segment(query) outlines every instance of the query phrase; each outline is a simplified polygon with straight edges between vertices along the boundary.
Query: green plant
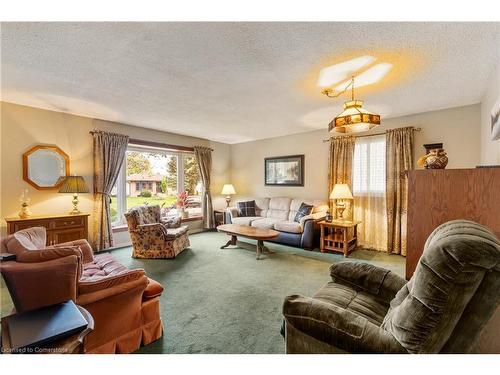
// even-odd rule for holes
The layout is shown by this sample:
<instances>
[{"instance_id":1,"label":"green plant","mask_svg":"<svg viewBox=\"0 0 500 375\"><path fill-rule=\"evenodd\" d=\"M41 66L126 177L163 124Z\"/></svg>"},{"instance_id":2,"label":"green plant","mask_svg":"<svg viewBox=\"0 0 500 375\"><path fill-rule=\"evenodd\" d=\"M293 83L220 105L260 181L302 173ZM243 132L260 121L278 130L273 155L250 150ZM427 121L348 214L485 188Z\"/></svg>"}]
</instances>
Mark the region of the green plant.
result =
<instances>
[{"instance_id":1,"label":"green plant","mask_svg":"<svg viewBox=\"0 0 500 375\"><path fill-rule=\"evenodd\" d=\"M148 190L142 190L139 195L140 197L144 197L149 198L152 196L152 192Z\"/></svg>"}]
</instances>

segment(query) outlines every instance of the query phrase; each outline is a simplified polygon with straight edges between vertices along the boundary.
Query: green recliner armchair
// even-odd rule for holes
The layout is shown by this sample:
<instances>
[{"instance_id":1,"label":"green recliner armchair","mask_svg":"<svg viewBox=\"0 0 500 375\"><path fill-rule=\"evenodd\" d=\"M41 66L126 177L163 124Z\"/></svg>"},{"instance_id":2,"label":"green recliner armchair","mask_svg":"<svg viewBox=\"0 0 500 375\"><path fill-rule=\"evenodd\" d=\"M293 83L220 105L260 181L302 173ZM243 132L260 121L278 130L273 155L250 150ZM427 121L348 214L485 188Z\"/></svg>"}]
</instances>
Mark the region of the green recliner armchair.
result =
<instances>
[{"instance_id":1,"label":"green recliner armchair","mask_svg":"<svg viewBox=\"0 0 500 375\"><path fill-rule=\"evenodd\" d=\"M283 307L286 353L470 353L483 329L498 309L500 298L500 241L486 227L470 221L454 220L437 227L426 241L425 248L414 275L408 282L391 271L360 262L343 262L330 266L332 281L322 287L312 298L297 295L287 296Z\"/></svg>"}]
</instances>

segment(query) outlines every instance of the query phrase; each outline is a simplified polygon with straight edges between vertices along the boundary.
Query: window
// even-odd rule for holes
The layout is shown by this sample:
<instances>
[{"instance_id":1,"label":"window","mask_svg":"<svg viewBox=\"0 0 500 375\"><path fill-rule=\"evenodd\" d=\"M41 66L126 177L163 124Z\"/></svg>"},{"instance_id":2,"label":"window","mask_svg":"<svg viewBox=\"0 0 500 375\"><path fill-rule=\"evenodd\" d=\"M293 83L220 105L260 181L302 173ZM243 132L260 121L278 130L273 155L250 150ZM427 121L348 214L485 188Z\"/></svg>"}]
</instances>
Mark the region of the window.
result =
<instances>
[{"instance_id":1,"label":"window","mask_svg":"<svg viewBox=\"0 0 500 375\"><path fill-rule=\"evenodd\" d=\"M373 193L384 194L386 182L385 159L385 136L372 136L374 137L359 138L356 140L353 163L353 195L363 195L367 193Z\"/></svg>"},{"instance_id":2,"label":"window","mask_svg":"<svg viewBox=\"0 0 500 375\"><path fill-rule=\"evenodd\" d=\"M385 187L386 187L386 171L385 160L386 158L385 135L373 136L356 139L353 163L353 173L354 219L362 221L357 233L358 239L358 244L363 247L383 251L387 248L387 229Z\"/></svg>"},{"instance_id":3,"label":"window","mask_svg":"<svg viewBox=\"0 0 500 375\"><path fill-rule=\"evenodd\" d=\"M195 157L192 153L184 152L179 152L163 149L143 146L129 145L124 163L119 174L117 182L113 190L111 203L112 225L119 225L124 223L124 213L131 208L143 204L156 204L162 206L162 215L168 216L177 214L176 203L178 193L184 191L188 192L188 201L187 210L190 216L201 215L201 181Z\"/></svg>"}]
</instances>

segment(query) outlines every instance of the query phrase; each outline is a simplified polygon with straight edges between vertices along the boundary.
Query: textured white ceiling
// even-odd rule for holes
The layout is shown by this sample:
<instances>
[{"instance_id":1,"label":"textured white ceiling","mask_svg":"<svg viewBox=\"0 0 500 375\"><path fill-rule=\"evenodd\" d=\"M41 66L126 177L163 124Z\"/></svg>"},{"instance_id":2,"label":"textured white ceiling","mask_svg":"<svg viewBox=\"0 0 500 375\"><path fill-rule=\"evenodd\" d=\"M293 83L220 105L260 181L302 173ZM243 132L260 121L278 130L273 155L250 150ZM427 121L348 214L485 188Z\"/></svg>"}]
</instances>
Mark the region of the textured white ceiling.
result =
<instances>
[{"instance_id":1,"label":"textured white ceiling","mask_svg":"<svg viewBox=\"0 0 500 375\"><path fill-rule=\"evenodd\" d=\"M110 23L2 23L1 28L1 98L5 101L147 127L229 143L235 143L325 128L333 116L338 113L345 98L329 99L321 95L316 83L321 68L357 57L370 55L381 61L395 66L381 82L359 89L357 97L366 101L366 108L391 117L444 108L478 103L485 91L489 77L500 58L500 23L166 23Z\"/></svg>"}]
</instances>

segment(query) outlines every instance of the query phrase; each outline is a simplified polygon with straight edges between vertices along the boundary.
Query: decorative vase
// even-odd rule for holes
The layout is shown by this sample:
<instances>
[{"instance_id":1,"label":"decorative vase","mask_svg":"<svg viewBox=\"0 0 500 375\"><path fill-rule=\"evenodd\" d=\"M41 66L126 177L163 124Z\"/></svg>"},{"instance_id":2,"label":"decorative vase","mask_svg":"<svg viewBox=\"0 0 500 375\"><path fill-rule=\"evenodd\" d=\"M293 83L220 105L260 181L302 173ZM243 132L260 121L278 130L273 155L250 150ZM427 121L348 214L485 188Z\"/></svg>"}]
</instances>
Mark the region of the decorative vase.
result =
<instances>
[{"instance_id":1,"label":"decorative vase","mask_svg":"<svg viewBox=\"0 0 500 375\"><path fill-rule=\"evenodd\" d=\"M185 209L185 207L183 206L179 206L178 209L178 211L182 219L184 219L188 218L189 214Z\"/></svg>"},{"instance_id":2,"label":"decorative vase","mask_svg":"<svg viewBox=\"0 0 500 375\"><path fill-rule=\"evenodd\" d=\"M425 169L445 169L445 168L448 163L448 158L446 152L442 149L432 149L429 154L425 156L424 165Z\"/></svg>"}]
</instances>

